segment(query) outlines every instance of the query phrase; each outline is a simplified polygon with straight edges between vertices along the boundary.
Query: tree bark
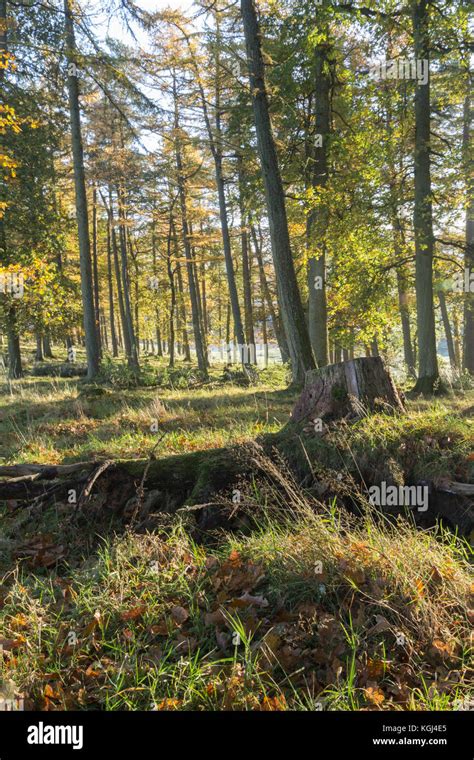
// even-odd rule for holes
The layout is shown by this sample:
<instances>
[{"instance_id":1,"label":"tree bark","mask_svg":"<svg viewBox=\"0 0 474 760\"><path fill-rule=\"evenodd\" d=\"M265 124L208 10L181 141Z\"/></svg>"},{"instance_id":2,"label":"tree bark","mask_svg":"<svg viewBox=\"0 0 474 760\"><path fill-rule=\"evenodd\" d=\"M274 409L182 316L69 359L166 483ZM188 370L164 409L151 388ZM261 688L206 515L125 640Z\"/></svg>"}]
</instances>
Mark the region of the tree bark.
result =
<instances>
[{"instance_id":1,"label":"tree bark","mask_svg":"<svg viewBox=\"0 0 474 760\"><path fill-rule=\"evenodd\" d=\"M43 353L45 358L54 358L52 351L50 336L47 332L43 337Z\"/></svg>"},{"instance_id":2,"label":"tree bark","mask_svg":"<svg viewBox=\"0 0 474 760\"><path fill-rule=\"evenodd\" d=\"M10 379L18 379L23 377L23 369L22 364L20 344L15 306L11 305L8 310L7 315L7 336L8 344L9 370L8 375Z\"/></svg>"},{"instance_id":3,"label":"tree bark","mask_svg":"<svg viewBox=\"0 0 474 760\"><path fill-rule=\"evenodd\" d=\"M114 268L117 290L120 318L120 324L118 325L119 339L119 344L124 347L127 358L131 356L131 349L129 333L126 327L126 318L123 291L122 279L120 269L117 238L114 220L113 198L111 189L109 186L109 220L111 231L111 240Z\"/></svg>"},{"instance_id":4,"label":"tree bark","mask_svg":"<svg viewBox=\"0 0 474 760\"><path fill-rule=\"evenodd\" d=\"M249 256L248 223L248 218L244 194L244 178L242 164L242 157L239 155L239 172L238 176L241 243L242 269L242 279L244 298L245 339L247 344L250 348L250 355L255 352L255 337L253 320L252 291L251 272Z\"/></svg>"},{"instance_id":5,"label":"tree bark","mask_svg":"<svg viewBox=\"0 0 474 760\"><path fill-rule=\"evenodd\" d=\"M133 373L137 373L139 369L136 337L133 322L130 293L130 282L128 268L127 243L125 203L125 192L122 185L119 185L117 192L118 196L118 206L120 261L121 265L120 270L122 285L124 312L124 332L126 331L128 335L129 349L127 356L128 364Z\"/></svg>"},{"instance_id":6,"label":"tree bark","mask_svg":"<svg viewBox=\"0 0 474 760\"><path fill-rule=\"evenodd\" d=\"M77 72L77 55L75 39L71 0L64 0L66 53L68 62L68 77L67 81L68 91L74 174L76 213L78 230L82 297L84 315L83 319L85 336L88 373L87 377L90 381L95 378L99 370L100 356L95 319L92 277L91 251L89 234L87 202L80 115L79 94L79 88Z\"/></svg>"},{"instance_id":7,"label":"tree bark","mask_svg":"<svg viewBox=\"0 0 474 760\"><path fill-rule=\"evenodd\" d=\"M177 261L177 277L179 297L179 307L180 319L182 327L182 339L185 361L190 362L191 360L187 328L186 309L184 301L183 282L182 272L180 263ZM178 249L177 251L178 243L177 236L175 236L175 245L176 259L178 256Z\"/></svg>"},{"instance_id":8,"label":"tree bark","mask_svg":"<svg viewBox=\"0 0 474 760\"><path fill-rule=\"evenodd\" d=\"M175 359L175 336L174 321L176 305L176 291L174 275L171 262L171 246L174 229L174 221L172 213L170 213L168 236L167 237L167 270L170 288L170 292L171 296L170 301L169 326L169 367L174 367Z\"/></svg>"},{"instance_id":9,"label":"tree bark","mask_svg":"<svg viewBox=\"0 0 474 760\"><path fill-rule=\"evenodd\" d=\"M325 420L349 416L357 416L368 411L404 411L404 407L393 382L380 357L376 356L355 359L317 369L306 374L305 387L292 412L291 421L298 423L304 421Z\"/></svg>"},{"instance_id":10,"label":"tree bark","mask_svg":"<svg viewBox=\"0 0 474 760\"><path fill-rule=\"evenodd\" d=\"M457 370L456 358L453 337L445 295L442 291L438 291L438 298L447 346L450 365L452 370Z\"/></svg>"},{"instance_id":11,"label":"tree bark","mask_svg":"<svg viewBox=\"0 0 474 760\"><path fill-rule=\"evenodd\" d=\"M183 168L183 164L180 135L180 129L176 77L173 76L174 119L175 137L175 155L177 174L177 180L181 213L181 221L183 241L187 270L195 345L198 367L204 377L208 378L207 363L200 323L198 298L193 265L193 260L190 241L189 230L186 191L186 182Z\"/></svg>"},{"instance_id":12,"label":"tree bark","mask_svg":"<svg viewBox=\"0 0 474 760\"><path fill-rule=\"evenodd\" d=\"M331 91L331 79L329 69L328 44L324 43L315 47L314 55L315 109L315 140L310 150L310 184L315 192L318 205L309 212L307 220L308 280L308 319L310 340L318 367L325 366L328 362L328 339L326 285L326 238L329 222L329 208L323 198L318 197L320 191L324 191L328 181L328 150L330 135L331 111L330 101Z\"/></svg>"},{"instance_id":13,"label":"tree bark","mask_svg":"<svg viewBox=\"0 0 474 760\"><path fill-rule=\"evenodd\" d=\"M268 213L273 256L283 324L288 344L291 361L293 382L298 384L303 383L305 372L315 367L314 359L300 296L291 250L283 187L271 125L266 87L259 25L254 0L241 0L241 7L247 51L254 117Z\"/></svg>"},{"instance_id":14,"label":"tree bark","mask_svg":"<svg viewBox=\"0 0 474 760\"><path fill-rule=\"evenodd\" d=\"M471 90L473 77L469 67L469 59L467 64L468 92L465 99L464 107L463 149L465 168L467 201L465 229L465 247L464 266L468 273L469 283L474 273L474 154L472 136L472 107ZM464 328L463 351L463 368L474 376L474 289L471 285L464 295Z\"/></svg>"},{"instance_id":15,"label":"tree bark","mask_svg":"<svg viewBox=\"0 0 474 760\"><path fill-rule=\"evenodd\" d=\"M272 297L266 276L263 260L262 247L258 239L254 225L251 225L251 232L254 245L254 250L257 261L259 272L260 282L262 290L262 299L266 300L268 309L276 339L278 344L283 364L286 363L290 358L286 336L283 329L279 315L277 315L275 310Z\"/></svg>"},{"instance_id":16,"label":"tree bark","mask_svg":"<svg viewBox=\"0 0 474 760\"><path fill-rule=\"evenodd\" d=\"M93 280L94 308L94 312L97 334L97 338L100 354L101 356L101 347L100 312L99 285L98 264L98 241L97 218L97 190L94 184L93 188L92 199L92 258Z\"/></svg>"},{"instance_id":17,"label":"tree bark","mask_svg":"<svg viewBox=\"0 0 474 760\"><path fill-rule=\"evenodd\" d=\"M161 358L163 355L163 351L160 324L160 312L158 303L155 303L155 332L157 347L157 355ZM156 242L155 221L153 218L152 227L152 233L151 237L152 243L152 251L153 273L154 276L157 280L158 276L157 259Z\"/></svg>"},{"instance_id":18,"label":"tree bark","mask_svg":"<svg viewBox=\"0 0 474 760\"><path fill-rule=\"evenodd\" d=\"M118 347L115 323L115 313L114 296L112 270L112 237L111 220L108 213L107 234L107 272L108 288L109 310L110 329L111 335L112 351L113 357L118 357Z\"/></svg>"},{"instance_id":19,"label":"tree bark","mask_svg":"<svg viewBox=\"0 0 474 760\"><path fill-rule=\"evenodd\" d=\"M416 80L415 89L415 198L414 221L416 268L417 325L419 366L418 367L418 379L413 392L431 396L439 382L433 296L433 265L434 243L432 207L430 135L431 117L430 80L428 72L428 81L425 85ZM430 52L428 0L412 0L412 18L415 60L427 60L429 68Z\"/></svg>"},{"instance_id":20,"label":"tree bark","mask_svg":"<svg viewBox=\"0 0 474 760\"><path fill-rule=\"evenodd\" d=\"M44 360L43 351L43 338L41 334L37 333L36 336L36 344L35 361L42 361Z\"/></svg>"}]
</instances>

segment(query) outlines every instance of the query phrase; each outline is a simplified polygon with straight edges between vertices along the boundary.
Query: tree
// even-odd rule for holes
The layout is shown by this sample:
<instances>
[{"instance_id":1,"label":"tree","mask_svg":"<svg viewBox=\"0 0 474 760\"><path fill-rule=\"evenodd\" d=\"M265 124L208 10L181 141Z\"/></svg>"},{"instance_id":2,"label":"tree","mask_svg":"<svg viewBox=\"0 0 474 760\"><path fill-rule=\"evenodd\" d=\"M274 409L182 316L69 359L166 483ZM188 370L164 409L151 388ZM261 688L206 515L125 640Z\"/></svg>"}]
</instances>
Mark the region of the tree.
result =
<instances>
[{"instance_id":1,"label":"tree","mask_svg":"<svg viewBox=\"0 0 474 760\"><path fill-rule=\"evenodd\" d=\"M315 364L293 263L288 227L284 194L275 145L272 132L265 81L259 26L254 0L241 0L241 8L247 51L247 58L256 132L265 190L278 292L282 318L291 360L293 383L302 383L306 372L314 368Z\"/></svg>"},{"instance_id":2,"label":"tree","mask_svg":"<svg viewBox=\"0 0 474 760\"><path fill-rule=\"evenodd\" d=\"M470 374L474 374L474 290L472 283L474 272L474 152L472 136L472 97L471 92L473 75L467 65L467 92L464 103L463 151L465 172L465 182L467 198L465 221L465 245L464 268L468 275L469 288L467 288L464 297L464 330L463 353L463 366Z\"/></svg>"},{"instance_id":3,"label":"tree","mask_svg":"<svg viewBox=\"0 0 474 760\"><path fill-rule=\"evenodd\" d=\"M417 324L418 346L418 378L413 392L429 395L433 393L439 382L433 296L433 265L434 245L431 180L431 114L430 79L428 74L428 82L416 81L415 100L415 195L414 222L416 269ZM430 62L429 7L428 0L412 0L412 19L415 60Z\"/></svg>"},{"instance_id":4,"label":"tree","mask_svg":"<svg viewBox=\"0 0 474 760\"><path fill-rule=\"evenodd\" d=\"M78 60L75 39L73 15L71 0L64 0L65 32L68 73L67 83L68 91L74 174L76 210L79 243L82 299L84 315L84 326L88 369L87 376L90 381L99 373L100 353L95 317L92 274L91 252L85 176L79 98L78 67Z\"/></svg>"}]
</instances>

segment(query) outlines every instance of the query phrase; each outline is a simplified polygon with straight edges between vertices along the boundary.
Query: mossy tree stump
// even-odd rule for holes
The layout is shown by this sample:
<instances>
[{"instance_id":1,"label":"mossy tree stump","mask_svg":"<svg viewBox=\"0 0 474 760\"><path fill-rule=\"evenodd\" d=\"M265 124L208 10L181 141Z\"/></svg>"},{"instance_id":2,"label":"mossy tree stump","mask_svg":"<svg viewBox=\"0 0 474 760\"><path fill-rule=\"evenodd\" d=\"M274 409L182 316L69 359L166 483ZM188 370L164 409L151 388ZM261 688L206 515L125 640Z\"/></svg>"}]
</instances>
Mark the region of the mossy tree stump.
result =
<instances>
[{"instance_id":1,"label":"mossy tree stump","mask_svg":"<svg viewBox=\"0 0 474 760\"><path fill-rule=\"evenodd\" d=\"M305 386L292 412L291 421L296 423L317 419L335 419L343 417L359 416L365 412L386 410L404 412L404 406L391 377L380 357L364 357L323 367L306 373Z\"/></svg>"}]
</instances>

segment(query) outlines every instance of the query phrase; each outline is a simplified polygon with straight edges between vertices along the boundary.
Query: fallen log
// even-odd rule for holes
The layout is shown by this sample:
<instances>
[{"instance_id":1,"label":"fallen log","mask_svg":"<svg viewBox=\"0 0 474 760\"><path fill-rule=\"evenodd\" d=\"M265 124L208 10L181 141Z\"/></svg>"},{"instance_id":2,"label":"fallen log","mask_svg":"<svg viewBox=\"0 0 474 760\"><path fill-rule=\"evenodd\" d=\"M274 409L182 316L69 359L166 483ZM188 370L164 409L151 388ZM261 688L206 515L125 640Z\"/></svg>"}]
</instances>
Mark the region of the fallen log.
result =
<instances>
[{"instance_id":1,"label":"fallen log","mask_svg":"<svg viewBox=\"0 0 474 760\"><path fill-rule=\"evenodd\" d=\"M31 371L31 375L37 377L59 377L63 378L84 377L87 375L87 366L76 364L72 363L54 364L44 364L33 367Z\"/></svg>"},{"instance_id":2,"label":"fallen log","mask_svg":"<svg viewBox=\"0 0 474 760\"><path fill-rule=\"evenodd\" d=\"M94 508L116 511L123 515L127 503L134 514L133 499L139 517L150 511L173 512L181 507L214 503L214 496L222 491L230 495L238 480L249 480L258 470L252 463L252 444L243 444L225 448L196 451L185 454L140 460L119 460L107 463L99 461L50 466L36 464L12 465L0 467L0 499L38 500L42 497L55 499L64 498L70 488L76 488L78 496L84 492L84 501L97 495ZM282 456L298 481L329 499L334 497L334 491L318 487L322 471L346 470L349 481L363 492L374 481L369 462L364 466L348 457L345 445L333 439L329 445L311 429L307 434L307 422L316 416L325 419L324 433L343 424L336 418L367 414L369 409L400 413L405 408L390 377L377 357L333 365L308 374L307 383L288 423L278 433L262 435L256 442L266 457ZM430 516L443 518L466 534L472 529L473 519L472 498L474 485L445 481L432 486L440 492L449 488L453 498L430 499ZM338 501L351 508L350 498L338 495ZM406 485L410 483L410 471L404 473ZM1 479L12 475L10 480Z\"/></svg>"},{"instance_id":3,"label":"fallen log","mask_svg":"<svg viewBox=\"0 0 474 760\"><path fill-rule=\"evenodd\" d=\"M36 475L42 479L51 479L84 470L90 470L95 466L95 462L80 462L68 464L56 465L32 464L24 464L6 465L0 466L0 478L11 477L18 477L32 475Z\"/></svg>"}]
</instances>

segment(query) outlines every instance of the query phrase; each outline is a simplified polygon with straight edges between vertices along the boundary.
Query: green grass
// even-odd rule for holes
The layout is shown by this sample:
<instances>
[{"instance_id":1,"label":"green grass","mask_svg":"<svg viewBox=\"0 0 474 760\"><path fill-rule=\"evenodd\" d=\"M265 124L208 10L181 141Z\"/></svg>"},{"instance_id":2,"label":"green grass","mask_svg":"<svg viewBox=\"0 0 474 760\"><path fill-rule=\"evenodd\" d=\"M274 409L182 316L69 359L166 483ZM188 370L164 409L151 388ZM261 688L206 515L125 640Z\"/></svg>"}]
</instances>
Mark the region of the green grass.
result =
<instances>
[{"instance_id":1,"label":"green grass","mask_svg":"<svg viewBox=\"0 0 474 760\"><path fill-rule=\"evenodd\" d=\"M262 512L260 527L249 537L225 537L211 550L195 545L178 519L164 532L144 535L126 534L106 541L98 553L76 569L63 567L60 572L30 572L25 564L6 575L2 610L4 646L3 676L30 707L54 709L177 709L181 710L292 709L450 709L472 697L469 687L469 618L472 614L472 592L464 548L452 537L443 541L402 524L384 529L368 518L363 522L335 521L329 511L319 512L295 504L292 517L278 521ZM322 574L315 574L316 563L322 559Z\"/></svg>"},{"instance_id":2,"label":"green grass","mask_svg":"<svg viewBox=\"0 0 474 760\"><path fill-rule=\"evenodd\" d=\"M0 610L0 677L5 691L24 699L26 707L43 709L352 710L452 710L471 699L472 659L469 634L474 604L467 543L440 528L420 531L402 521L392 526L375 519L369 508L361 518L349 517L335 495L325 506L290 477L283 463L261 459L262 477L239 485L253 529L245 535L215 533L210 544L196 545L189 533L190 521L183 515L162 515L153 534L138 534L122 524L92 524L78 531L66 521L70 508L57 502L34 516L9 504L1 505ZM271 367L253 388L222 382L220 367L212 371L210 384L186 388L92 388L79 381L30 377L4 385L0 397L0 455L2 463L27 462L57 463L94 458L147 458L158 437L149 427L155 422L165 435L155 453L157 457L250 441L260 434L276 432L286 423L295 399L285 388L285 368ZM409 478L474 480L472 415L473 391L432 401L409 402L407 414L396 417L376 413L352 424L336 423L321 437L306 431L299 442L290 439L286 454L290 463L303 444L321 483L332 470L342 473L349 490L361 471Z\"/></svg>"},{"instance_id":3,"label":"green grass","mask_svg":"<svg viewBox=\"0 0 474 760\"><path fill-rule=\"evenodd\" d=\"M156 455L178 453L244 442L264 432L275 432L287 421L294 397L285 390L285 367L274 366L260 372L260 383L250 389L222 381L222 368L213 368L210 384L190 389L149 388L119 389L113 388L97 396L83 382L57 378L51 379L28 377L4 386L0 395L0 459L4 462L43 462L56 463L108 457L119 458L144 458L155 445L157 434L150 429L155 423L166 435L156 451ZM155 361L157 371L165 364Z\"/></svg>"}]
</instances>

